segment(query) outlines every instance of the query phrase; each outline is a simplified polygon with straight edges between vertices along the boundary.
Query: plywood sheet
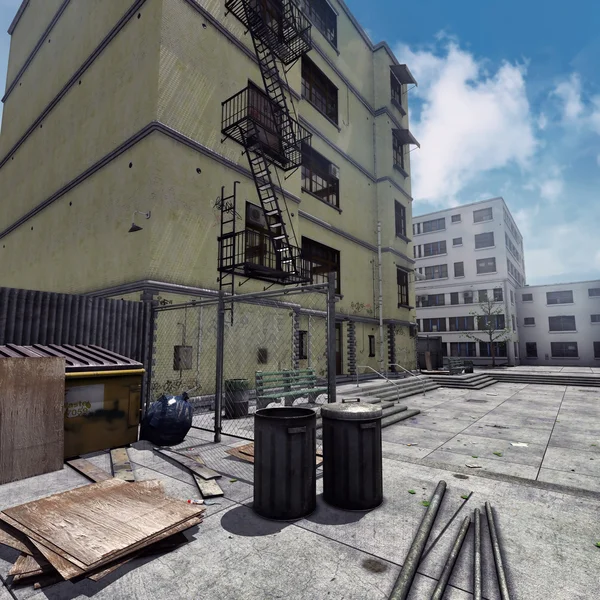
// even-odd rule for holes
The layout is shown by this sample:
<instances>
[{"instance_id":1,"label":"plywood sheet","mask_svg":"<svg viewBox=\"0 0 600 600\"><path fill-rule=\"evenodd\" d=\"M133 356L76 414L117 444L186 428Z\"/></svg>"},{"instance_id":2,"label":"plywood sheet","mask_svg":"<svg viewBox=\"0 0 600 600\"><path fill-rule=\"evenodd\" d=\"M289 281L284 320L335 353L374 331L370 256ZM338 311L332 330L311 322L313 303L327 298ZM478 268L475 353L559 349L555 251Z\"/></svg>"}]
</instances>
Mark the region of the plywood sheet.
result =
<instances>
[{"instance_id":1,"label":"plywood sheet","mask_svg":"<svg viewBox=\"0 0 600 600\"><path fill-rule=\"evenodd\" d=\"M113 472L115 478L130 482L135 481L133 470L130 463L126 448L117 448L110 451Z\"/></svg>"},{"instance_id":2,"label":"plywood sheet","mask_svg":"<svg viewBox=\"0 0 600 600\"><path fill-rule=\"evenodd\" d=\"M28 358L0 358L0 484L23 479L37 475L62 469L64 457L64 415L65 381L65 358Z\"/></svg>"},{"instance_id":3,"label":"plywood sheet","mask_svg":"<svg viewBox=\"0 0 600 600\"><path fill-rule=\"evenodd\" d=\"M0 543L20 551L20 552L31 555L35 553L35 547L23 533L11 527L2 521L0 521Z\"/></svg>"},{"instance_id":4,"label":"plywood sheet","mask_svg":"<svg viewBox=\"0 0 600 600\"><path fill-rule=\"evenodd\" d=\"M207 480L215 478L220 478L221 474L200 464L192 458L161 448L154 448L158 453L163 455L180 464L188 469L193 473Z\"/></svg>"},{"instance_id":5,"label":"plywood sheet","mask_svg":"<svg viewBox=\"0 0 600 600\"><path fill-rule=\"evenodd\" d=\"M111 474L93 464L92 462L82 458L66 461L68 465L92 481L98 482L113 478Z\"/></svg>"},{"instance_id":6,"label":"plywood sheet","mask_svg":"<svg viewBox=\"0 0 600 600\"><path fill-rule=\"evenodd\" d=\"M53 570L52 566L42 555L33 556L25 554L21 554L10 570L8 574L14 576L15 581L43 574Z\"/></svg>"},{"instance_id":7,"label":"plywood sheet","mask_svg":"<svg viewBox=\"0 0 600 600\"><path fill-rule=\"evenodd\" d=\"M209 480L205 480L197 475L193 475L195 480L203 498L219 497L224 495L223 491L218 484L214 479Z\"/></svg>"}]
</instances>

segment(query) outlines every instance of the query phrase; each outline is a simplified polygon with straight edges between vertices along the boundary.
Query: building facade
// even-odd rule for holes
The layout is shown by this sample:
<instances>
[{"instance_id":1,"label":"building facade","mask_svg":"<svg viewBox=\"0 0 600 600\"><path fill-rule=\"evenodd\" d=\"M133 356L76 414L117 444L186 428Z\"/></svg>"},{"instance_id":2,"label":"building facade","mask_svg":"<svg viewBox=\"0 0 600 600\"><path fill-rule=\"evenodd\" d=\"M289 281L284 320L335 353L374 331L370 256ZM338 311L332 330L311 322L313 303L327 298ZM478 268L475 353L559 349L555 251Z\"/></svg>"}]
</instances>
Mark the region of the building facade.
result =
<instances>
[{"instance_id":1,"label":"building facade","mask_svg":"<svg viewBox=\"0 0 600 600\"><path fill-rule=\"evenodd\" d=\"M276 286L324 281L329 270L337 274L338 373L355 373L358 364L380 368L395 360L414 367L414 304L410 148L417 143L408 130L408 90L416 83L406 65L400 65L386 43L374 45L341 0L303 0L300 8L289 0L135 0L108 2L24 0L9 30L11 41L0 145L0 282L2 286L137 299L159 295L179 301L238 289L233 277L243 277L245 293Z\"/></svg>"},{"instance_id":2,"label":"building facade","mask_svg":"<svg viewBox=\"0 0 600 600\"><path fill-rule=\"evenodd\" d=\"M533 365L600 366L600 280L549 285L527 286L518 290L517 301L519 320L519 333L522 363Z\"/></svg>"},{"instance_id":3,"label":"building facade","mask_svg":"<svg viewBox=\"0 0 600 600\"><path fill-rule=\"evenodd\" d=\"M489 339L479 328L484 305L493 300L494 321L497 331L508 329L502 341L496 342L495 351L498 364L515 364L519 363L517 289L525 284L525 275L522 237L503 198L487 200L413 217L413 241L418 279L416 286L417 320L420 336L430 334L442 337L442 351L445 356L469 357L477 364L491 364L491 349Z\"/></svg>"}]
</instances>

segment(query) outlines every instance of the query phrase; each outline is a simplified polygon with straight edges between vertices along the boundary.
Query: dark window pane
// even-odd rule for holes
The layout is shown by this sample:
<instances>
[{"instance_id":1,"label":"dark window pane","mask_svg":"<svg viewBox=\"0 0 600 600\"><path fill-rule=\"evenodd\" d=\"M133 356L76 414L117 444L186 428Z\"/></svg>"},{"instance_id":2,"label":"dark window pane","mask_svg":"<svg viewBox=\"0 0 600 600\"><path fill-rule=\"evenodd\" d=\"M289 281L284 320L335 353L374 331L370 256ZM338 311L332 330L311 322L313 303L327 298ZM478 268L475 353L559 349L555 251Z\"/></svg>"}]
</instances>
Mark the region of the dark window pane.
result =
<instances>
[{"instance_id":1,"label":"dark window pane","mask_svg":"<svg viewBox=\"0 0 600 600\"><path fill-rule=\"evenodd\" d=\"M481 303L487 302L488 300L488 295L487 290L479 290L478 293L478 301Z\"/></svg>"},{"instance_id":2,"label":"dark window pane","mask_svg":"<svg viewBox=\"0 0 600 600\"><path fill-rule=\"evenodd\" d=\"M395 200L395 228L396 236L402 236L406 237L406 209L402 204Z\"/></svg>"},{"instance_id":3,"label":"dark window pane","mask_svg":"<svg viewBox=\"0 0 600 600\"><path fill-rule=\"evenodd\" d=\"M335 46L337 46L337 16L335 12L325 0L308 0L303 7L316 28Z\"/></svg>"},{"instance_id":4,"label":"dark window pane","mask_svg":"<svg viewBox=\"0 0 600 600\"><path fill-rule=\"evenodd\" d=\"M427 257L429 256L433 256L441 254L447 254L446 240L442 241L428 243L423 245L423 256Z\"/></svg>"},{"instance_id":5,"label":"dark window pane","mask_svg":"<svg viewBox=\"0 0 600 600\"><path fill-rule=\"evenodd\" d=\"M594 323L600 323L600 314L592 314L591 317L591 322Z\"/></svg>"},{"instance_id":6,"label":"dark window pane","mask_svg":"<svg viewBox=\"0 0 600 600\"><path fill-rule=\"evenodd\" d=\"M522 301L525 302L529 302L533 301L533 295L531 294L522 294Z\"/></svg>"},{"instance_id":7,"label":"dark window pane","mask_svg":"<svg viewBox=\"0 0 600 600\"><path fill-rule=\"evenodd\" d=\"M575 316L550 316L549 319L549 331L575 331L576 329Z\"/></svg>"},{"instance_id":8,"label":"dark window pane","mask_svg":"<svg viewBox=\"0 0 600 600\"><path fill-rule=\"evenodd\" d=\"M447 278L448 276L447 264L442 265L438 265L426 267L425 266L424 273L426 279L434 279Z\"/></svg>"},{"instance_id":9,"label":"dark window pane","mask_svg":"<svg viewBox=\"0 0 600 600\"><path fill-rule=\"evenodd\" d=\"M577 342L551 342L551 351L552 357L561 358L578 358L578 351Z\"/></svg>"},{"instance_id":10,"label":"dark window pane","mask_svg":"<svg viewBox=\"0 0 600 600\"><path fill-rule=\"evenodd\" d=\"M535 325L535 318L533 317L525 317L524 320L524 325Z\"/></svg>"},{"instance_id":11,"label":"dark window pane","mask_svg":"<svg viewBox=\"0 0 600 600\"><path fill-rule=\"evenodd\" d=\"M302 56L302 96L307 100L320 112L336 123L338 122L338 90L335 86L319 68L308 57Z\"/></svg>"},{"instance_id":12,"label":"dark window pane","mask_svg":"<svg viewBox=\"0 0 600 600\"><path fill-rule=\"evenodd\" d=\"M302 144L302 167L301 172L302 188L313 194L322 200L339 208L339 181L333 173L332 167L335 166L324 157L315 151L308 144Z\"/></svg>"},{"instance_id":13,"label":"dark window pane","mask_svg":"<svg viewBox=\"0 0 600 600\"><path fill-rule=\"evenodd\" d=\"M533 342L528 342L525 344L526 348L526 357L531 358L537 358L537 343Z\"/></svg>"},{"instance_id":14,"label":"dark window pane","mask_svg":"<svg viewBox=\"0 0 600 600\"><path fill-rule=\"evenodd\" d=\"M492 273L496 272L496 260L493 256L492 258L478 259L476 263L477 269L477 274L488 273Z\"/></svg>"},{"instance_id":15,"label":"dark window pane","mask_svg":"<svg viewBox=\"0 0 600 600\"><path fill-rule=\"evenodd\" d=\"M409 306L408 274L407 272L401 269L397 269L397 275L398 297L398 304L400 305Z\"/></svg>"},{"instance_id":16,"label":"dark window pane","mask_svg":"<svg viewBox=\"0 0 600 600\"><path fill-rule=\"evenodd\" d=\"M458 262L454 263L454 276L457 277L463 277L464 275L464 263L462 262Z\"/></svg>"},{"instance_id":17,"label":"dark window pane","mask_svg":"<svg viewBox=\"0 0 600 600\"><path fill-rule=\"evenodd\" d=\"M375 355L375 337L374 335L370 335L368 336L369 340L369 357L374 357Z\"/></svg>"},{"instance_id":18,"label":"dark window pane","mask_svg":"<svg viewBox=\"0 0 600 600\"><path fill-rule=\"evenodd\" d=\"M502 302L503 300L503 292L502 288L494 288L493 293L493 297L495 302Z\"/></svg>"},{"instance_id":19,"label":"dark window pane","mask_svg":"<svg viewBox=\"0 0 600 600\"><path fill-rule=\"evenodd\" d=\"M461 222L461 215L459 214L455 215L452 215L451 218L452 223L456 223Z\"/></svg>"},{"instance_id":20,"label":"dark window pane","mask_svg":"<svg viewBox=\"0 0 600 600\"><path fill-rule=\"evenodd\" d=\"M301 330L297 333L299 334L298 341L298 358L301 360L308 358L308 332L304 330Z\"/></svg>"},{"instance_id":21,"label":"dark window pane","mask_svg":"<svg viewBox=\"0 0 600 600\"><path fill-rule=\"evenodd\" d=\"M458 237L460 238L453 238L453 246L458 246L462 245L462 237Z\"/></svg>"},{"instance_id":22,"label":"dark window pane","mask_svg":"<svg viewBox=\"0 0 600 600\"><path fill-rule=\"evenodd\" d=\"M336 272L336 293L341 293L340 274L340 255L339 251L331 248L302 236L302 259L308 262L312 277L313 283L324 283L328 281L328 272Z\"/></svg>"},{"instance_id":23,"label":"dark window pane","mask_svg":"<svg viewBox=\"0 0 600 600\"><path fill-rule=\"evenodd\" d=\"M558 304L573 303L573 293L571 290L564 291L546 292L547 300L547 304Z\"/></svg>"},{"instance_id":24,"label":"dark window pane","mask_svg":"<svg viewBox=\"0 0 600 600\"><path fill-rule=\"evenodd\" d=\"M600 288L590 288L589 290L588 288L588 293L589 297L596 297L600 296Z\"/></svg>"},{"instance_id":25,"label":"dark window pane","mask_svg":"<svg viewBox=\"0 0 600 600\"><path fill-rule=\"evenodd\" d=\"M423 233L426 233L445 229L445 218L441 218L439 219L430 220L422 223L423 229L422 228Z\"/></svg>"},{"instance_id":26,"label":"dark window pane","mask_svg":"<svg viewBox=\"0 0 600 600\"><path fill-rule=\"evenodd\" d=\"M485 232L487 233L475 234L475 247L476 249L494 246L494 236L493 232Z\"/></svg>"},{"instance_id":27,"label":"dark window pane","mask_svg":"<svg viewBox=\"0 0 600 600\"><path fill-rule=\"evenodd\" d=\"M404 147L401 143L397 136L393 134L393 160L394 164L404 170Z\"/></svg>"},{"instance_id":28,"label":"dark window pane","mask_svg":"<svg viewBox=\"0 0 600 600\"><path fill-rule=\"evenodd\" d=\"M459 304L459 293L457 292L453 292L449 295L451 296L451 304L455 305Z\"/></svg>"},{"instance_id":29,"label":"dark window pane","mask_svg":"<svg viewBox=\"0 0 600 600\"><path fill-rule=\"evenodd\" d=\"M594 352L594 358L600 358L600 342L593 342Z\"/></svg>"},{"instance_id":30,"label":"dark window pane","mask_svg":"<svg viewBox=\"0 0 600 600\"><path fill-rule=\"evenodd\" d=\"M474 222L480 222L489 220L493 218L493 212L492 207L489 208L473 211Z\"/></svg>"}]
</instances>

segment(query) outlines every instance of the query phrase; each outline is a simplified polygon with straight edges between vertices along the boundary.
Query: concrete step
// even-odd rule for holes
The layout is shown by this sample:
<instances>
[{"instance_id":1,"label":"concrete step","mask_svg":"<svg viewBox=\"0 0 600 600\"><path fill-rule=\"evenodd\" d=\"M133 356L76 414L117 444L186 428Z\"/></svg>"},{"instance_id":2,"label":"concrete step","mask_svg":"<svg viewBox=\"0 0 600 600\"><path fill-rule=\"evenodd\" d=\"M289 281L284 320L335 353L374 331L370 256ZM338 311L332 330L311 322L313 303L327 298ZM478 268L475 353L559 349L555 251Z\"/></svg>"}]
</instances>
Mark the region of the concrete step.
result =
<instances>
[{"instance_id":1,"label":"concrete step","mask_svg":"<svg viewBox=\"0 0 600 600\"><path fill-rule=\"evenodd\" d=\"M408 410L401 413L390 416L382 419L382 428L384 428L417 415L420 414L420 410L414 409L412 410Z\"/></svg>"},{"instance_id":2,"label":"concrete step","mask_svg":"<svg viewBox=\"0 0 600 600\"><path fill-rule=\"evenodd\" d=\"M385 382L380 385L374 386L367 389L361 389L360 387L356 389L356 396L379 396L382 392L409 389L429 383L428 378L424 377L419 379L412 377L392 383Z\"/></svg>"},{"instance_id":3,"label":"concrete step","mask_svg":"<svg viewBox=\"0 0 600 600\"><path fill-rule=\"evenodd\" d=\"M600 387L600 375L598 378L592 377L587 378L555 375L550 375L546 376L540 375L514 374L499 374L490 375L499 382L531 384L544 385L554 385L582 387Z\"/></svg>"},{"instance_id":4,"label":"concrete step","mask_svg":"<svg viewBox=\"0 0 600 600\"><path fill-rule=\"evenodd\" d=\"M404 398L411 396L417 395L422 393L435 390L439 388L438 384L428 387L424 387L420 386L409 390L404 390L400 393L393 391L391 391L383 395L379 396L382 400L391 401Z\"/></svg>"},{"instance_id":5,"label":"concrete step","mask_svg":"<svg viewBox=\"0 0 600 600\"><path fill-rule=\"evenodd\" d=\"M479 374L473 373L475 374L457 375L453 376L449 375L430 375L429 378L439 385L443 387L462 389L470 389L479 390L494 384L496 380L485 373Z\"/></svg>"}]
</instances>

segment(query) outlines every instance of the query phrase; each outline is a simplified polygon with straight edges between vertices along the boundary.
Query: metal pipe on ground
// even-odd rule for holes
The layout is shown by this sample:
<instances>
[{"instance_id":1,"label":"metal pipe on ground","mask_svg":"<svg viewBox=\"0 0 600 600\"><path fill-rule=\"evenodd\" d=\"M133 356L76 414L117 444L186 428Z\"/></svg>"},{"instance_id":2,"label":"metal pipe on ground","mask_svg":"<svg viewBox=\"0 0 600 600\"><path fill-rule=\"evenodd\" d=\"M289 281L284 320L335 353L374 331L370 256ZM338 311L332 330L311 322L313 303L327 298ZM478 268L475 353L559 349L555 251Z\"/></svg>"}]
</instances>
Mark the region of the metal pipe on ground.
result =
<instances>
[{"instance_id":1,"label":"metal pipe on ground","mask_svg":"<svg viewBox=\"0 0 600 600\"><path fill-rule=\"evenodd\" d=\"M421 557L429 536L446 490L446 482L441 480L438 484L434 493L431 498L430 503L414 538L393 589L388 600L406 600L409 594L412 583L416 574Z\"/></svg>"},{"instance_id":2,"label":"metal pipe on ground","mask_svg":"<svg viewBox=\"0 0 600 600\"><path fill-rule=\"evenodd\" d=\"M510 600L510 596L506 576L502 559L498 536L492 508L488 501L485 505L488 524L491 540L499 587L500 593L502 600Z\"/></svg>"},{"instance_id":3,"label":"metal pipe on ground","mask_svg":"<svg viewBox=\"0 0 600 600\"><path fill-rule=\"evenodd\" d=\"M474 541L473 584L473 600L482 600L482 573L481 550L481 517L479 509L474 509Z\"/></svg>"},{"instance_id":4,"label":"metal pipe on ground","mask_svg":"<svg viewBox=\"0 0 600 600\"><path fill-rule=\"evenodd\" d=\"M457 559L459 555L471 521L470 517L466 516L464 520L448 557L444 566L438 582L431 597L431 600L442 600L445 591Z\"/></svg>"}]
</instances>

